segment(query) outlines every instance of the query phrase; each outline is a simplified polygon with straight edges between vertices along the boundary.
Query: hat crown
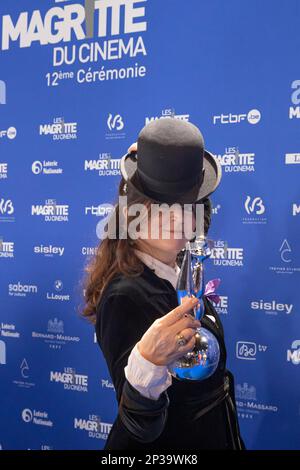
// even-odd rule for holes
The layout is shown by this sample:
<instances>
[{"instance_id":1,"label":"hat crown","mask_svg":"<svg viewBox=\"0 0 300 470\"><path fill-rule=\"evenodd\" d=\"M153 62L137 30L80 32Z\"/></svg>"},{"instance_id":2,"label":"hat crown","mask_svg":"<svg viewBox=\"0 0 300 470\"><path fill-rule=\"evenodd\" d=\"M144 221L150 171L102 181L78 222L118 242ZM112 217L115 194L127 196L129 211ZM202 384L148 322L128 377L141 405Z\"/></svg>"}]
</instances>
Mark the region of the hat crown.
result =
<instances>
[{"instance_id":1,"label":"hat crown","mask_svg":"<svg viewBox=\"0 0 300 470\"><path fill-rule=\"evenodd\" d=\"M162 118L151 122L142 129L139 134L137 144L137 168L140 178L151 184L151 180L175 184L177 181L182 190L187 189L198 181L202 173L204 149L204 139L199 129L191 123L172 118Z\"/></svg>"}]
</instances>

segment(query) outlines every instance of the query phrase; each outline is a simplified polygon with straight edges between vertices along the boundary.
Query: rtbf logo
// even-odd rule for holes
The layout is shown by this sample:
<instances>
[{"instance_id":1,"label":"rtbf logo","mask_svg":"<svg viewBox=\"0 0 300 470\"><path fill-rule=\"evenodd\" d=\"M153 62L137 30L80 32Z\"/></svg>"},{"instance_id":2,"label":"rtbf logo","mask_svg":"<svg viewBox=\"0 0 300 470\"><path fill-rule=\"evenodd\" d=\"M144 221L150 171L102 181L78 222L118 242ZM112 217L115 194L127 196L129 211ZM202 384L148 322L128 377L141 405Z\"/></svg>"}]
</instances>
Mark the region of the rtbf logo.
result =
<instances>
[{"instance_id":1,"label":"rtbf logo","mask_svg":"<svg viewBox=\"0 0 300 470\"><path fill-rule=\"evenodd\" d=\"M215 115L213 117L213 124L236 124L246 120L251 124L257 124L260 120L261 119L261 115L260 111L256 109L251 109L248 113L236 114L231 113L227 114Z\"/></svg>"}]
</instances>

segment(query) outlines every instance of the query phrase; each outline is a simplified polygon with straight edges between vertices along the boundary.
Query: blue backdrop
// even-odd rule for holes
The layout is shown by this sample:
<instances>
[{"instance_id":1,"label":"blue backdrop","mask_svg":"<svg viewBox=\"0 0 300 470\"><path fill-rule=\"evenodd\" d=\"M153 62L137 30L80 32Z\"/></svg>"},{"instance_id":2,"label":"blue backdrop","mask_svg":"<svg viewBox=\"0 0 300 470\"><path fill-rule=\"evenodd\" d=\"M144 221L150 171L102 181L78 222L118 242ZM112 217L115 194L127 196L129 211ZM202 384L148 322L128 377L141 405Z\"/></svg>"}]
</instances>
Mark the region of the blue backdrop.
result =
<instances>
[{"instance_id":1,"label":"blue backdrop","mask_svg":"<svg viewBox=\"0 0 300 470\"><path fill-rule=\"evenodd\" d=\"M206 147L219 158L223 169L222 184L213 196L214 212L210 237L216 241L213 255L206 265L207 279L221 277L219 312L225 328L230 368L235 372L240 425L247 447L251 449L300 449L300 396L299 243L300 97L299 40L300 2L273 0L209 0L174 0L22 1L1 0L0 9L0 317L1 327L0 350L0 444L2 449L102 449L116 414L117 408L112 384L100 350L95 342L93 327L79 317L83 270L98 243L101 226L111 211L120 177L119 160L145 124L153 119L173 117L194 122L204 134Z\"/></svg>"}]
</instances>

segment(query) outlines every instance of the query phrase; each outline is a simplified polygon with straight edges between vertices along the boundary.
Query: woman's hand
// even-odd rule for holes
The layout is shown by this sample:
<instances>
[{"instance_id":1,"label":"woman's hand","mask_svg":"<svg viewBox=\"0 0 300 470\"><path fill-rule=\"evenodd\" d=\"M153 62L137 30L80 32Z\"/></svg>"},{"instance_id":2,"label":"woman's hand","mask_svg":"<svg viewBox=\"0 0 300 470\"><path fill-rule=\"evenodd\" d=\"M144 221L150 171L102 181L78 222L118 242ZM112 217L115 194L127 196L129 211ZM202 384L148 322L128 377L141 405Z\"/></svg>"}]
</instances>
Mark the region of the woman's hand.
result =
<instances>
[{"instance_id":1,"label":"woman's hand","mask_svg":"<svg viewBox=\"0 0 300 470\"><path fill-rule=\"evenodd\" d=\"M150 328L147 330L137 345L138 350L143 357L156 365L168 365L180 358L188 352L192 351L195 345L195 330L200 327L200 322L188 313L199 303L198 299L194 297L190 298L186 297L181 305L177 307L164 316L154 321ZM179 347L176 336L178 334L182 335L188 343Z\"/></svg>"},{"instance_id":2,"label":"woman's hand","mask_svg":"<svg viewBox=\"0 0 300 470\"><path fill-rule=\"evenodd\" d=\"M132 144L131 145L128 149L127 153L136 152L137 150L137 142L136 142Z\"/></svg>"}]
</instances>

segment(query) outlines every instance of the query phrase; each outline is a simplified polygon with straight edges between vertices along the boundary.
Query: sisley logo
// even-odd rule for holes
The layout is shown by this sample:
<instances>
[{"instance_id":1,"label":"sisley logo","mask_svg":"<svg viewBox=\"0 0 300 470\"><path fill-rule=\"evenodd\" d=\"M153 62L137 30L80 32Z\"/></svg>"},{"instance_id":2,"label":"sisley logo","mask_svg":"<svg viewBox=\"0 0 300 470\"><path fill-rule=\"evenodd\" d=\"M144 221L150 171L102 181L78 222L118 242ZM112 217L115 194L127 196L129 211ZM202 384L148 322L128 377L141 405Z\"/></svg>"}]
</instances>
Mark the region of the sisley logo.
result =
<instances>
[{"instance_id":1,"label":"sisley logo","mask_svg":"<svg viewBox=\"0 0 300 470\"><path fill-rule=\"evenodd\" d=\"M65 248L66 247L61 247L50 245L47 246L41 245L37 246L34 246L33 250L35 254L41 254L47 257L52 257L56 255L60 257L63 256Z\"/></svg>"},{"instance_id":2,"label":"sisley logo","mask_svg":"<svg viewBox=\"0 0 300 470\"><path fill-rule=\"evenodd\" d=\"M270 301L258 300L260 301L252 301L250 305L252 310L256 310L265 311L266 314L271 314L276 315L279 313L277 312L282 312L288 315L292 313L293 308L293 304L288 304L278 303L274 300Z\"/></svg>"}]
</instances>

